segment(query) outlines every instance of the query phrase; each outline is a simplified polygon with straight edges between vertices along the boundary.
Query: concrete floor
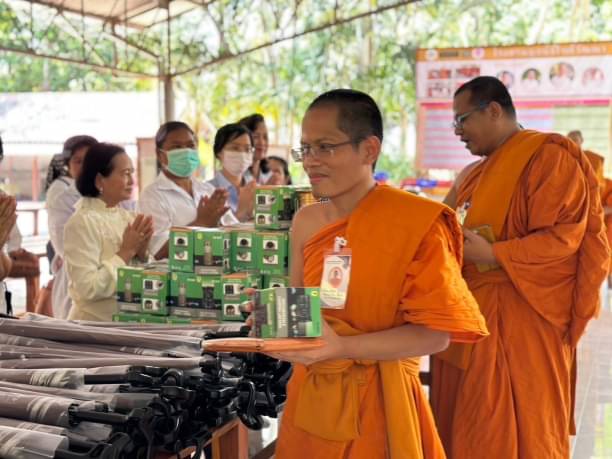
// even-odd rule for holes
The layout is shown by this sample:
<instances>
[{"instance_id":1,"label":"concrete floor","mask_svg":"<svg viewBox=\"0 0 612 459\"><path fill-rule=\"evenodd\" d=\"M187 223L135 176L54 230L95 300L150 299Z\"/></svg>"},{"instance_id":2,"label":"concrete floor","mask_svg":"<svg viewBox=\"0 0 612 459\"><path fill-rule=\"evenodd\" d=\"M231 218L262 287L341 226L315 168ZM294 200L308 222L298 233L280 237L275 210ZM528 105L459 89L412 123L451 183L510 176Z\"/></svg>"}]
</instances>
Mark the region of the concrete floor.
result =
<instances>
[{"instance_id":1,"label":"concrete floor","mask_svg":"<svg viewBox=\"0 0 612 459\"><path fill-rule=\"evenodd\" d=\"M608 303L605 308L602 312L598 320L591 322L586 334L579 345L578 362L578 377L576 411L576 419L577 434L572 443L572 459L612 458L612 314Z\"/></svg>"}]
</instances>

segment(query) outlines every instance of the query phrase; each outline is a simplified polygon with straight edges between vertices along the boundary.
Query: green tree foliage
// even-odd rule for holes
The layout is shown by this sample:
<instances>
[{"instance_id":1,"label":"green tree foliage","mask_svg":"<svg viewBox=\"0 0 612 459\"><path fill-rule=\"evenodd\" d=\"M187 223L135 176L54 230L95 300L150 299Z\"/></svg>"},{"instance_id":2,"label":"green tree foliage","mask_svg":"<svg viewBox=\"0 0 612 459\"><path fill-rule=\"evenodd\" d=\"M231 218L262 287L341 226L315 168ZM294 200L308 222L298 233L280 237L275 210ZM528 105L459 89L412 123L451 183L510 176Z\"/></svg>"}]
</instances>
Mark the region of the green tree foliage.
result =
<instances>
[{"instance_id":1,"label":"green tree foliage","mask_svg":"<svg viewBox=\"0 0 612 459\"><path fill-rule=\"evenodd\" d=\"M253 112L262 112L271 123L273 143L290 144L299 140L299 122L308 104L317 94L334 87L350 87L368 92L379 102L384 114L388 140L383 148L387 157L378 167L387 169L396 180L410 173L409 126L415 115L415 57L417 48L478 46L610 40L612 36L612 2L603 0L425 0L310 34L209 66L175 79L177 91L188 99L187 111L179 115L196 126L204 137L210 139L212 126L219 126ZM192 30L196 40L188 40L185 35L177 36L171 45L175 54L173 65L200 63L203 54L220 57L233 53L258 30L270 40L289 30L299 31L311 24L333 19L333 1L304 0L299 2L298 17L282 8L290 1L272 0L263 3L246 0L220 0L211 4L213 10L200 12L200 16L186 14L172 24L175 30ZM10 54L0 54L0 91L77 90L136 90L154 87L155 81L121 78L63 63L43 61ZM0 42L15 30L17 18L6 4L0 0ZM391 3L383 0L346 0L347 11L362 11L364 5L374 7ZM77 38L58 29L56 33L59 48L80 46Z\"/></svg>"}]
</instances>

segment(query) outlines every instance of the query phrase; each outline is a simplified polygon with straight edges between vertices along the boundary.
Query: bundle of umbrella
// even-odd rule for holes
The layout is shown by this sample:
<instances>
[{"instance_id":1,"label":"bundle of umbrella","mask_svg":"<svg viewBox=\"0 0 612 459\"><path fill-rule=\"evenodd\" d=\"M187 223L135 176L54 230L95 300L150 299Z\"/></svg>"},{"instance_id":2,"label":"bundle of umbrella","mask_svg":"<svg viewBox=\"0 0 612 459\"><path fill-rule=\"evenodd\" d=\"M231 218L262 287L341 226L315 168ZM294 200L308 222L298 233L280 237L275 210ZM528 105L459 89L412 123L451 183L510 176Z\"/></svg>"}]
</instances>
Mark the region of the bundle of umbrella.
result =
<instances>
[{"instance_id":1,"label":"bundle of umbrella","mask_svg":"<svg viewBox=\"0 0 612 459\"><path fill-rule=\"evenodd\" d=\"M76 323L29 315L21 319L0 318L0 458L51 458L149 458L159 451L178 454L191 446L198 457L203 445L210 439L212 430L238 417L249 429L262 429L262 416L277 417L286 399L285 387L291 371L289 364L259 354L206 352L206 342L221 338L246 337L249 329L238 324L195 326L119 324L115 323Z\"/></svg>"}]
</instances>

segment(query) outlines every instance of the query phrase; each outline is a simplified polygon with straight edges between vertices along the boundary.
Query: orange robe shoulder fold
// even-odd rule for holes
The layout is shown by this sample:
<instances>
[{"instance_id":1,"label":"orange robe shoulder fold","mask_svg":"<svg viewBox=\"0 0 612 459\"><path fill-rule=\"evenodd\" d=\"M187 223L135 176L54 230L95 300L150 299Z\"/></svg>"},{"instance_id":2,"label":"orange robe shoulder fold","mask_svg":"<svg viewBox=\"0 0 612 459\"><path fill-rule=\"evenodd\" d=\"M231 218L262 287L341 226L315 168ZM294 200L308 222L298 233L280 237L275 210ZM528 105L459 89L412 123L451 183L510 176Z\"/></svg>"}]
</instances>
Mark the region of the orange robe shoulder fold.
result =
<instances>
[{"instance_id":1,"label":"orange robe shoulder fold","mask_svg":"<svg viewBox=\"0 0 612 459\"><path fill-rule=\"evenodd\" d=\"M457 207L470 203L465 225L470 228L485 224L491 225L496 239L493 248L499 268L481 273L472 263L463 266L463 274L485 317L491 337L474 345L451 345L447 350L435 356L433 364L432 407L438 428L447 453L452 459L505 458L569 458L569 436L572 429L573 391L575 387L575 348L589 320L597 315L599 308L599 289L608 272L609 254L596 176L586 157L577 146L563 136L521 130L489 157L471 170L457 189Z\"/></svg>"},{"instance_id":2,"label":"orange robe shoulder fold","mask_svg":"<svg viewBox=\"0 0 612 459\"><path fill-rule=\"evenodd\" d=\"M384 186L378 186L363 199L350 217L323 228L307 242L304 248L304 281L306 286L320 286L325 251L331 249L337 236L346 237L353 259L346 309L324 311L325 317L339 335L353 335L384 330L410 323L449 332L452 340L469 343L476 341L487 334L483 318L461 275L462 236L453 212L445 206ZM296 365L288 389L288 401L284 412L276 453L278 459L299 458L320 459L445 458L444 452L435 428L429 405L419 382L419 358L396 361L366 361L340 360L321 362L308 367Z\"/></svg>"}]
</instances>

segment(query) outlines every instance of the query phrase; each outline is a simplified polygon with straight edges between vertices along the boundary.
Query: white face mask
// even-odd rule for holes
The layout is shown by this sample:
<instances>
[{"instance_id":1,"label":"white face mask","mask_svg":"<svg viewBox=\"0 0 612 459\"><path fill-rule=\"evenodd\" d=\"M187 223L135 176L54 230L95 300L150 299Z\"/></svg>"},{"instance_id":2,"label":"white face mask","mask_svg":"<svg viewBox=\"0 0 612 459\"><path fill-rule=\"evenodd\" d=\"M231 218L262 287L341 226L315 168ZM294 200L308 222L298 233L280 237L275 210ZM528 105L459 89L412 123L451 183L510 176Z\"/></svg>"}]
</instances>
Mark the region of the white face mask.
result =
<instances>
[{"instance_id":1,"label":"white face mask","mask_svg":"<svg viewBox=\"0 0 612 459\"><path fill-rule=\"evenodd\" d=\"M241 177L247 170L252 164L252 154L245 154L245 153L227 150L223 150L223 155L222 164L224 169L234 176Z\"/></svg>"}]
</instances>

